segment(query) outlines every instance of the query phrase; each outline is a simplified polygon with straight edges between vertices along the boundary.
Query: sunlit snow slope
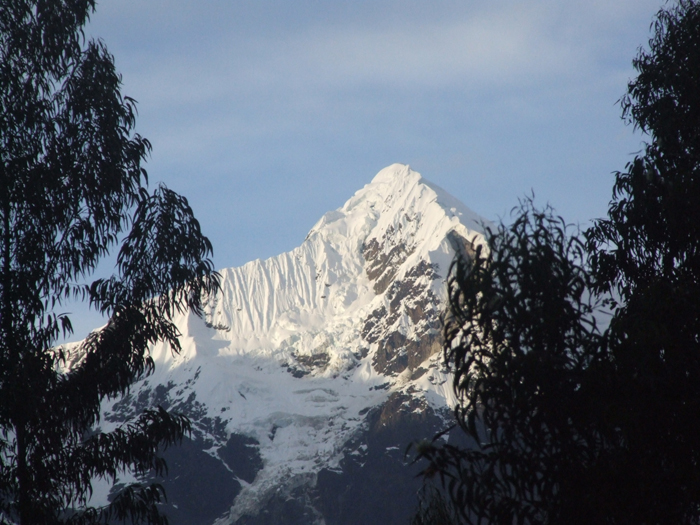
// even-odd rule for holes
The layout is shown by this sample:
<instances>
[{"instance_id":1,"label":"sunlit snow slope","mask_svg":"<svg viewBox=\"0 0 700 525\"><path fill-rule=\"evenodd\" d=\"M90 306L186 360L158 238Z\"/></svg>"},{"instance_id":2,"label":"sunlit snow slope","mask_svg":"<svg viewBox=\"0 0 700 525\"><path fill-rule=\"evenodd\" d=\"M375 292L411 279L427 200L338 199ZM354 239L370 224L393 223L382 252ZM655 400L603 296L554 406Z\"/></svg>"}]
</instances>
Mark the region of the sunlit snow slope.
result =
<instances>
[{"instance_id":1,"label":"sunlit snow slope","mask_svg":"<svg viewBox=\"0 0 700 525\"><path fill-rule=\"evenodd\" d=\"M390 428L435 421L453 402L450 384L441 367L439 315L444 307L446 275L456 248L470 253L481 240L482 219L438 187L404 165L394 164L382 170L341 208L324 214L299 247L281 255L222 271L222 293L209 305L204 320L187 314L176 320L182 334L182 352L175 356L163 344L153 349L157 372L135 386L127 398L105 405L105 426L117 426L147 406L159 405L188 414L196 427L188 450L170 460L172 472L181 467L183 476L197 480L204 495L193 495L192 480L185 489L173 481L168 488L172 523L284 523L349 523L362 518L361 510L339 510L334 507L338 483L361 483L364 466L381 442L381 454L401 464L404 442L394 444ZM293 511L284 508L293 500Z\"/></svg>"}]
</instances>

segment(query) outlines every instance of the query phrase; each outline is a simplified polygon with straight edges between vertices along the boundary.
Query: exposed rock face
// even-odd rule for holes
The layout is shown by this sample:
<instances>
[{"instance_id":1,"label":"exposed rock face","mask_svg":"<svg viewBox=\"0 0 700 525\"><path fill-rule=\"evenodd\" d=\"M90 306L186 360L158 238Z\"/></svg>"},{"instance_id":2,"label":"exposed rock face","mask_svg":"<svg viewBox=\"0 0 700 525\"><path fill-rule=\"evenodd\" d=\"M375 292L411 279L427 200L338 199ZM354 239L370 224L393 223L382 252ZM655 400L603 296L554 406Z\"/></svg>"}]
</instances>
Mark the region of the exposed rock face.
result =
<instances>
[{"instance_id":1,"label":"exposed rock face","mask_svg":"<svg viewBox=\"0 0 700 525\"><path fill-rule=\"evenodd\" d=\"M362 336L367 343L378 345L373 361L374 368L380 373L394 377L407 369L414 369L429 357L439 351L442 345L439 315L440 300L431 289L434 280L440 279L437 269L438 265L421 259L418 264L409 270L402 280L394 279L385 294L389 306L388 310L384 305L372 312L364 322Z\"/></svg>"},{"instance_id":2,"label":"exposed rock face","mask_svg":"<svg viewBox=\"0 0 700 525\"><path fill-rule=\"evenodd\" d=\"M176 320L183 334L181 355L174 355L162 345L152 349L157 372L135 386L127 397L105 404L103 421L110 429L130 419L145 407L158 405L184 413L192 419L194 435L182 446L166 450L171 475L164 484L169 495L166 509L172 524L380 524L405 522L413 509L419 483L403 455L409 443L440 431L454 401L447 375L441 363L440 314L445 304L445 277L455 253L470 257L482 241L479 218L439 188L431 185L406 166L394 165L382 171L340 209L323 215L299 248L274 258L223 271L223 291L209 306L204 320L187 314Z\"/></svg>"},{"instance_id":3,"label":"exposed rock face","mask_svg":"<svg viewBox=\"0 0 700 525\"><path fill-rule=\"evenodd\" d=\"M407 523L416 505L415 496L422 482L416 477L419 471L418 466L407 464L406 450L412 442L431 436L443 428L445 414L437 414L423 399L399 392L392 393L387 401L367 414L366 429L356 435L346 443L344 455L337 470L323 469L319 474L315 494L318 507L321 511L327 525L350 525L362 523Z\"/></svg>"},{"instance_id":4,"label":"exposed rock face","mask_svg":"<svg viewBox=\"0 0 700 525\"><path fill-rule=\"evenodd\" d=\"M415 247L405 245L397 235L395 228L391 225L382 236L381 243L375 238L368 241L363 247L362 252L366 262L365 270L369 280L374 282L373 288L376 294L382 294L393 280L399 268L414 251ZM398 227L401 229L401 222ZM411 222L407 215L407 220Z\"/></svg>"}]
</instances>

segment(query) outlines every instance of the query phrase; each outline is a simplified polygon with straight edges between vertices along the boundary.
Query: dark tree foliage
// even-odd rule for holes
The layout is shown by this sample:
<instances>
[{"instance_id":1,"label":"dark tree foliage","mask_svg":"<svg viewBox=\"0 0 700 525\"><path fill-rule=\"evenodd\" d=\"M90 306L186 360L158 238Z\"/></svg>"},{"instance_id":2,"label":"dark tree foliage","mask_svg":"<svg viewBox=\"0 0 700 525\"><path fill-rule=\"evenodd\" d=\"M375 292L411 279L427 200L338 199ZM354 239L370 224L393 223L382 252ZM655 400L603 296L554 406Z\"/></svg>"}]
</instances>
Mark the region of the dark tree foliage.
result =
<instances>
[{"instance_id":1,"label":"dark tree foliage","mask_svg":"<svg viewBox=\"0 0 700 525\"><path fill-rule=\"evenodd\" d=\"M440 475L463 519L471 523L642 523L657 524L700 523L700 1L681 0L659 10L648 50L641 50L633 63L638 73L621 102L624 118L650 137L642 152L621 172L617 172L607 219L598 220L583 237L569 235L562 221L527 204L519 209L513 225L487 234L489 248L470 261L456 261L449 282L450 312L445 321L445 358L455 372L454 387L461 401L456 411L458 423L476 444L470 449L441 444L439 438L418 448L419 456L431 461L425 475ZM604 312L610 320L600 333L594 321Z\"/></svg>"},{"instance_id":2,"label":"dark tree foliage","mask_svg":"<svg viewBox=\"0 0 700 525\"><path fill-rule=\"evenodd\" d=\"M607 220L599 220L591 233L597 247L601 247L596 256L596 270L599 275L599 289L615 289L627 300L639 288L647 287L661 278L679 281L685 279L695 281L700 263L700 150L700 6L697 1L681 0L676 7L660 10L653 25L654 33L647 51L641 49L633 64L639 75L629 84L627 94L622 98L623 118L650 137L651 141L645 145L643 153L627 165L626 171L616 173L613 196Z\"/></svg>"},{"instance_id":3,"label":"dark tree foliage","mask_svg":"<svg viewBox=\"0 0 700 525\"><path fill-rule=\"evenodd\" d=\"M549 210L537 211L528 200L519 207L513 224L488 233L489 250L478 247L473 260L456 259L449 277L450 309L444 321L445 359L455 372L454 387L460 401L455 414L460 425L477 446L467 449L451 445L438 445L441 440L417 447L419 454L433 462L427 473L439 473L464 521L472 523L545 523L572 523L571 518L587 511L587 503L580 499L579 484L583 470L595 461L595 452L603 447L591 417L601 401L597 385L591 381L589 370L598 367L604 355L604 337L597 331L594 313L597 306L588 292L592 282L586 269L586 246L580 236L572 235L564 222Z\"/></svg>"},{"instance_id":4,"label":"dark tree foliage","mask_svg":"<svg viewBox=\"0 0 700 525\"><path fill-rule=\"evenodd\" d=\"M623 116L650 138L643 151L621 172L617 173L607 220L599 220L588 233L595 279L595 292L612 295L613 316L609 331L613 369L612 396L619 415L619 434L629 463L628 506L642 502L650 523L700 523L700 346L700 2L683 0L660 11L655 21L648 51L642 50L633 63L639 75L628 85L628 93L622 100Z\"/></svg>"},{"instance_id":5,"label":"dark tree foliage","mask_svg":"<svg viewBox=\"0 0 700 525\"><path fill-rule=\"evenodd\" d=\"M135 119L134 101L120 94L120 78L103 43L85 39L81 31L95 5L94 0L0 0L0 522L27 524L134 522L165 523L156 506L165 496L160 485L128 485L106 509L86 508L93 478L113 478L122 470L163 473L166 467L157 450L179 441L190 426L186 418L158 409L145 411L141 416L109 434L98 430L100 401L125 393L133 381L154 369L147 348L157 341L166 341L178 352L178 332L171 319L175 313L190 309L199 314L206 296L216 290L219 280L208 257L212 250L184 198L162 186L150 193L142 163L150 150L149 141L132 132ZM72 356L54 346L61 334L72 332L69 315L60 313L62 301L80 298L110 318L106 328L89 335ZM118 247L116 275L84 285L101 260Z\"/></svg>"}]
</instances>

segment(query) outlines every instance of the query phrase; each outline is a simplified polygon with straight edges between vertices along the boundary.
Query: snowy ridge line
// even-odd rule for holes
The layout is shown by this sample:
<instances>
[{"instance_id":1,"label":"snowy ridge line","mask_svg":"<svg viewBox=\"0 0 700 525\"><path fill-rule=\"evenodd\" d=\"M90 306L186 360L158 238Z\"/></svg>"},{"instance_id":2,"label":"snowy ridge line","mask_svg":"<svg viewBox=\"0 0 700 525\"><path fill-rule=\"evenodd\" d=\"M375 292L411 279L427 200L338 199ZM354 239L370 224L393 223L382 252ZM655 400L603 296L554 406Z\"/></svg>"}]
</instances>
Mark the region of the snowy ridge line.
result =
<instances>
[{"instance_id":1,"label":"snowy ridge line","mask_svg":"<svg viewBox=\"0 0 700 525\"><path fill-rule=\"evenodd\" d=\"M365 263L362 248L368 240L385 238L388 230L402 230L400 241L420 240L414 247L413 256L402 266L409 268L422 258L430 258L431 252L446 251L444 246L447 230L456 229L465 237L470 239L482 231L479 217L440 188L427 182L407 166L395 164L379 172L372 182L359 191L340 209L326 213L311 230L301 246L291 251L263 261L257 260L238 268L222 270L223 297L212 308L208 321L214 326L227 327L232 341L242 335L247 341L250 336L265 337L276 331L278 338L283 336L286 322L311 326L324 324L329 317L335 318L352 315L373 299L367 295L369 285L363 273ZM436 254L445 270L452 254L450 249L448 258Z\"/></svg>"}]
</instances>

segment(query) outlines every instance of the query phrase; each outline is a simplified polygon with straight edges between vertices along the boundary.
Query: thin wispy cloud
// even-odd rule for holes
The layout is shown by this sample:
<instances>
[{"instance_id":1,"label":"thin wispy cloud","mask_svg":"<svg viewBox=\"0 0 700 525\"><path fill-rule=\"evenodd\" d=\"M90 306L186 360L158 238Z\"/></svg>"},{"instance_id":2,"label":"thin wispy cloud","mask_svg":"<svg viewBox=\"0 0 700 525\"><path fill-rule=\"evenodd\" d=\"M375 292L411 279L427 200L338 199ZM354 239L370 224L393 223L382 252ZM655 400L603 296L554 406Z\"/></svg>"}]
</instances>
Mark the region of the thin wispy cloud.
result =
<instances>
[{"instance_id":1,"label":"thin wispy cloud","mask_svg":"<svg viewBox=\"0 0 700 525\"><path fill-rule=\"evenodd\" d=\"M405 86L410 89L451 87L458 83L463 88L532 84L548 78L577 75L595 66L595 50L580 43L574 34L561 34L557 27L562 8L553 9L534 3L523 6L517 4L499 5L489 9L464 10L457 18L376 25L351 24L347 26L320 23L300 24L297 28L278 34L265 33L244 39L233 29L211 39L211 46L195 44L184 52L167 53L161 60L149 62L130 70L131 81L148 92L159 93L152 103L163 105L178 102L194 104L236 93L253 94L260 91L345 90L378 86L389 89Z\"/></svg>"}]
</instances>

